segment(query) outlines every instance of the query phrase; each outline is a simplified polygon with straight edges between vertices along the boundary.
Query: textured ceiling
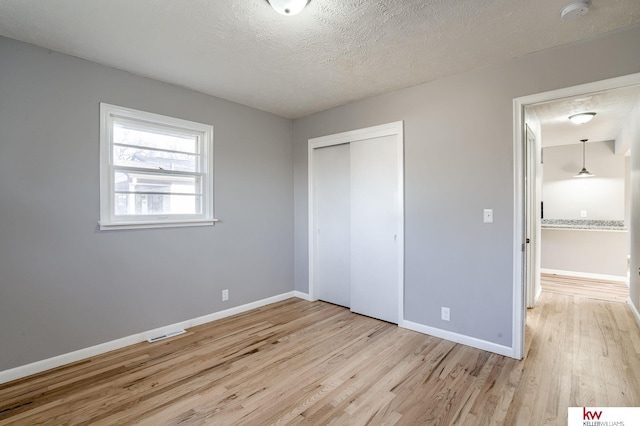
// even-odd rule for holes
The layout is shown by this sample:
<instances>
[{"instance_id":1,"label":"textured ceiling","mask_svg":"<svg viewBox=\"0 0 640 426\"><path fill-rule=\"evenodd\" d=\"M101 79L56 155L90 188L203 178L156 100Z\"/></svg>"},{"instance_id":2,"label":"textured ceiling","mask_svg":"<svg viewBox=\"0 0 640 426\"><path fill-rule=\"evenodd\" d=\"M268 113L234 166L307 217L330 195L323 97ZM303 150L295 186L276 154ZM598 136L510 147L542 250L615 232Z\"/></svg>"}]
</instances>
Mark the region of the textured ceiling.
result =
<instances>
[{"instance_id":1,"label":"textured ceiling","mask_svg":"<svg viewBox=\"0 0 640 426\"><path fill-rule=\"evenodd\" d=\"M607 141L614 140L618 137L623 126L630 118L631 111L638 101L640 103L640 86L632 86L623 88L573 97L551 102L539 104L531 107L535 112L541 124L542 132L542 141L543 147L579 143L581 139L587 139L591 142ZM595 112L596 116L589 122L581 125L573 124L567 117L580 112Z\"/></svg>"},{"instance_id":2,"label":"textured ceiling","mask_svg":"<svg viewBox=\"0 0 640 426\"><path fill-rule=\"evenodd\" d=\"M558 15L568 0L312 0L303 12L293 17L279 15L263 0L0 0L0 34L159 80L172 83L291 118L295 118L385 92L425 82L603 33L640 22L640 0L594 0L589 13L578 21L562 21Z\"/></svg>"}]
</instances>

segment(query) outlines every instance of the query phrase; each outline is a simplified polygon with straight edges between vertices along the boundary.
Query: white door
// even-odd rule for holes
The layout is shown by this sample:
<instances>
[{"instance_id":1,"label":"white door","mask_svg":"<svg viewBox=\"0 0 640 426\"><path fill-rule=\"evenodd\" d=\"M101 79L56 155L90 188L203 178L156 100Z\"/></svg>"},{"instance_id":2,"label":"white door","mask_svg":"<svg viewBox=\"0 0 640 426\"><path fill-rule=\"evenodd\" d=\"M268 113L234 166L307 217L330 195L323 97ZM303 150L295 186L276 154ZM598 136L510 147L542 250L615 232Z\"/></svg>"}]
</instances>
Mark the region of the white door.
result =
<instances>
[{"instance_id":1,"label":"white door","mask_svg":"<svg viewBox=\"0 0 640 426\"><path fill-rule=\"evenodd\" d=\"M536 138L529 126L525 125L525 139L524 178L525 218L524 262L525 285L526 291L526 304L527 308L535 308L536 297L539 293L540 289L539 269L537 252L540 244L539 231L537 223L540 213L540 208L538 192L537 169L538 160L537 155Z\"/></svg>"},{"instance_id":2,"label":"white door","mask_svg":"<svg viewBox=\"0 0 640 426\"><path fill-rule=\"evenodd\" d=\"M349 144L342 144L315 149L315 158L316 234L316 282L318 286L318 299L350 308L350 259L351 255L350 220L350 149Z\"/></svg>"},{"instance_id":3,"label":"white door","mask_svg":"<svg viewBox=\"0 0 640 426\"><path fill-rule=\"evenodd\" d=\"M355 312L398 324L400 317L400 295L402 283L402 237L401 150L401 139L395 134L375 137L347 139L339 144L313 148L312 175L313 222L315 227L312 231L313 277L319 299L351 308Z\"/></svg>"},{"instance_id":4,"label":"white door","mask_svg":"<svg viewBox=\"0 0 640 426\"><path fill-rule=\"evenodd\" d=\"M385 136L351 143L350 163L351 189L351 311L398 324L398 289L399 269L398 257L399 189L398 154L395 136Z\"/></svg>"}]
</instances>

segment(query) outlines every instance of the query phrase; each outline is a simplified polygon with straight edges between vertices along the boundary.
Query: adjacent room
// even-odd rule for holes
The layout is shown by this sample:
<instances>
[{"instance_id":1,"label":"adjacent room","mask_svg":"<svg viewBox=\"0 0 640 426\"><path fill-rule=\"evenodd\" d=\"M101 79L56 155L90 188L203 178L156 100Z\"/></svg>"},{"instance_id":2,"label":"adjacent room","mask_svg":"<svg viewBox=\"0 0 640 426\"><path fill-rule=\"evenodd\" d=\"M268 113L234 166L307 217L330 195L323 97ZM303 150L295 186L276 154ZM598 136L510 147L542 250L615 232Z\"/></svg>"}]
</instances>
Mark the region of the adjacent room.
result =
<instances>
[{"instance_id":1,"label":"adjacent room","mask_svg":"<svg viewBox=\"0 0 640 426\"><path fill-rule=\"evenodd\" d=\"M628 129L633 128L640 104L640 86L631 86L594 93L590 93L542 103L528 107L531 127L540 131L527 130L533 140L540 139L537 145L540 152L536 166L535 192L540 204L533 213L536 217L535 234L540 237L539 262L533 262L537 268L536 274L542 273L542 281L538 278L534 284L534 295L538 295L544 285L550 291L625 302L629 299L630 247L629 227L631 220L631 140Z\"/></svg>"},{"instance_id":2,"label":"adjacent room","mask_svg":"<svg viewBox=\"0 0 640 426\"><path fill-rule=\"evenodd\" d=\"M0 0L0 320L0 425L17 424L399 424L567 424L580 407L640 408L640 2L589 0L378 1L289 0L151 1ZM587 280L618 282L624 287L611 298L591 296L599 289ZM574 275L584 292L557 291L558 277ZM590 123L571 124L569 115L592 114ZM596 177L573 179L584 168Z\"/></svg>"}]
</instances>

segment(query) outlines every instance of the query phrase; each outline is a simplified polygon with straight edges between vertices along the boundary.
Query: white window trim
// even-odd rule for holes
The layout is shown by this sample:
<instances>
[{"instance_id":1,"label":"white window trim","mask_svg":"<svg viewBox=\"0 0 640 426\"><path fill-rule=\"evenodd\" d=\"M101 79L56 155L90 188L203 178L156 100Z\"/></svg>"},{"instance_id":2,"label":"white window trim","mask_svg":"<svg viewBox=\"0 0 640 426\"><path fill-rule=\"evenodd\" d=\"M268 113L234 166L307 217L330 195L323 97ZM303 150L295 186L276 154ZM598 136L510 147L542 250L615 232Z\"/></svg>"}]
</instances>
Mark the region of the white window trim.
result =
<instances>
[{"instance_id":1,"label":"white window trim","mask_svg":"<svg viewBox=\"0 0 640 426\"><path fill-rule=\"evenodd\" d=\"M213 126L209 125L113 105L105 103L100 103L100 219L98 223L100 230L137 229L152 228L200 226L212 225L219 220L214 218L214 196L213 177L214 173L213 150ZM114 117L137 120L198 133L202 134L202 170L206 171L202 182L203 206L203 214L195 215L150 215L140 216L139 220L129 216L119 219L114 215L113 196L112 127Z\"/></svg>"}]
</instances>

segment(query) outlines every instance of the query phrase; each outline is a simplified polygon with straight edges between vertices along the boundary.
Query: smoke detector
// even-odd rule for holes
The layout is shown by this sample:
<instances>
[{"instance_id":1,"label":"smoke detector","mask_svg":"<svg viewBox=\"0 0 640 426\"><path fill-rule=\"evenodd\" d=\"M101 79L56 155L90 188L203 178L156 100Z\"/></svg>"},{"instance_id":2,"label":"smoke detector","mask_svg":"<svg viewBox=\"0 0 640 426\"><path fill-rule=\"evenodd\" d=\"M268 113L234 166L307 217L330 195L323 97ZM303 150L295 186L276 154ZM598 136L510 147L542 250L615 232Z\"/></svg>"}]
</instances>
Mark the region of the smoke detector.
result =
<instances>
[{"instance_id":1,"label":"smoke detector","mask_svg":"<svg viewBox=\"0 0 640 426\"><path fill-rule=\"evenodd\" d=\"M588 13L591 0L577 0L568 4L562 8L561 13L561 18L565 20L574 20L580 18Z\"/></svg>"}]
</instances>

